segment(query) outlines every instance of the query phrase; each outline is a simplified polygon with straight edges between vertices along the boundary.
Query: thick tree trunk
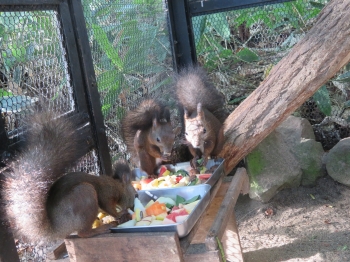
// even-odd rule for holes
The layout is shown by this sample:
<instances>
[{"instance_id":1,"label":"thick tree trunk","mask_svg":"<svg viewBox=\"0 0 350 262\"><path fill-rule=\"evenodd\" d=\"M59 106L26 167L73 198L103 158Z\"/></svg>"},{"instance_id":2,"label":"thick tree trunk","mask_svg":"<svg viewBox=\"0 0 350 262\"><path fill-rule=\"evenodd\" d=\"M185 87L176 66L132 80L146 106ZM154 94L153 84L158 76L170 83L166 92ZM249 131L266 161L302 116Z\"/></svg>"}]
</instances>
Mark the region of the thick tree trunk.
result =
<instances>
[{"instance_id":1,"label":"thick tree trunk","mask_svg":"<svg viewBox=\"0 0 350 262\"><path fill-rule=\"evenodd\" d=\"M243 101L227 119L224 124L225 142L221 157L225 158L225 169L226 173L232 170L237 163L243 158L284 120L299 107L346 64L350 61L350 0L333 0L322 10L314 26L309 30L305 36L271 71L269 75L251 95Z\"/></svg>"}]
</instances>

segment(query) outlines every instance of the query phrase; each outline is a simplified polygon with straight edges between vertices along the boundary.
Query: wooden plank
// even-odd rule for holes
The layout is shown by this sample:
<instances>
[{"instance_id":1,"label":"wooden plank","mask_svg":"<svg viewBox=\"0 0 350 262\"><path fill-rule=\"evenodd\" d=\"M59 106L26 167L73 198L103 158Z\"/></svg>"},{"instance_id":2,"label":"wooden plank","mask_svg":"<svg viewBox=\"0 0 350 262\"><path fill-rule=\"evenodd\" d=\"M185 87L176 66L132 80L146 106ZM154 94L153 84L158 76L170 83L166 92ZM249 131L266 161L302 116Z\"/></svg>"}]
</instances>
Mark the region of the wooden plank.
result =
<instances>
[{"instance_id":1,"label":"wooden plank","mask_svg":"<svg viewBox=\"0 0 350 262\"><path fill-rule=\"evenodd\" d=\"M246 188L245 184L249 182L249 180L245 168L238 168L227 191L226 195L211 227L205 240L206 246L208 251L213 251L218 249L217 239L221 240L227 226L230 217L233 211L234 207L242 188Z\"/></svg>"},{"instance_id":2,"label":"wooden plank","mask_svg":"<svg viewBox=\"0 0 350 262\"><path fill-rule=\"evenodd\" d=\"M231 180L232 182L232 177L228 177L229 179L225 181L223 181L219 189L212 202L211 202L209 207L203 215L203 217L200 226L197 231L191 243L191 244L195 244L204 243L207 235L211 227L221 205L225 195L229 187Z\"/></svg>"},{"instance_id":3,"label":"wooden plank","mask_svg":"<svg viewBox=\"0 0 350 262\"><path fill-rule=\"evenodd\" d=\"M53 247L52 251L48 252L47 257L48 259L52 260L56 260L61 258L65 256L63 255L66 255L67 251L66 247L65 242L61 242L63 243L58 244L54 247Z\"/></svg>"},{"instance_id":4,"label":"wooden plank","mask_svg":"<svg viewBox=\"0 0 350 262\"><path fill-rule=\"evenodd\" d=\"M243 257L241 245L235 216L234 212L233 210L231 214L229 217L228 223L222 239L221 241L223 246L224 251L226 260L232 262L244 262Z\"/></svg>"},{"instance_id":5,"label":"wooden plank","mask_svg":"<svg viewBox=\"0 0 350 262\"><path fill-rule=\"evenodd\" d=\"M184 261L187 262L196 262L194 261L203 262L222 262L223 260L218 250L214 251L207 251L203 253L185 254L184 257Z\"/></svg>"},{"instance_id":6,"label":"wooden plank","mask_svg":"<svg viewBox=\"0 0 350 262\"><path fill-rule=\"evenodd\" d=\"M179 262L183 262L183 254L180 247L178 237L175 232L158 232L156 233L115 233L105 234L89 238L79 238L76 236L71 236L65 240L66 245L69 256L71 262L108 262L115 261L152 262L156 261Z\"/></svg>"},{"instance_id":7,"label":"wooden plank","mask_svg":"<svg viewBox=\"0 0 350 262\"><path fill-rule=\"evenodd\" d=\"M204 216L202 215L198 220L188 235L180 239L180 245L183 252L185 252L191 243L197 231L201 226L202 221ZM208 209L215 196L219 190L222 183L222 179L219 179L215 185L211 188L211 192L210 199L208 206L206 208L203 213L204 214Z\"/></svg>"},{"instance_id":8,"label":"wooden plank","mask_svg":"<svg viewBox=\"0 0 350 262\"><path fill-rule=\"evenodd\" d=\"M225 144L219 156L225 159L225 174L235 167L239 161L243 158L291 114L298 108L345 65L350 62L350 0L333 0L328 3L320 13L314 25L283 59L273 67L268 76L253 93L241 103L230 115L224 123Z\"/></svg>"}]
</instances>

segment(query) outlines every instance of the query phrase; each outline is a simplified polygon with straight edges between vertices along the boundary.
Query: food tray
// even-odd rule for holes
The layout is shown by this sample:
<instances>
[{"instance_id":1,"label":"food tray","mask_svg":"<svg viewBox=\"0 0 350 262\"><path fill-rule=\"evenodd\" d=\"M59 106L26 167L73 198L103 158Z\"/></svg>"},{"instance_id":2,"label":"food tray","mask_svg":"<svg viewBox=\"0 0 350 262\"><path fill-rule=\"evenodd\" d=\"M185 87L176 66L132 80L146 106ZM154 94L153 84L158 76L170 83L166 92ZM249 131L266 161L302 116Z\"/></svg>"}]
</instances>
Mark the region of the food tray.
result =
<instances>
[{"instance_id":1,"label":"food tray","mask_svg":"<svg viewBox=\"0 0 350 262\"><path fill-rule=\"evenodd\" d=\"M200 200L189 216L186 220L180 223L165 225L143 226L122 228L114 227L109 230L114 233L124 233L157 232L178 232L179 237L183 237L187 235L191 230L195 224L202 214L209 203L210 197L210 192L211 186L207 184L201 184L201 185L185 187L170 188L166 188L147 190L138 190L138 196L142 204L146 205L152 198L147 194L147 191L156 196L170 197L175 200L176 195L181 196L187 200L197 195L201 196Z\"/></svg>"},{"instance_id":2,"label":"food tray","mask_svg":"<svg viewBox=\"0 0 350 262\"><path fill-rule=\"evenodd\" d=\"M223 174L223 168L224 160L220 158L216 159L210 159L207 164L205 168L209 169L213 166L218 164L219 166L215 170L210 177L205 183L206 184L210 184L208 185L213 186L219 179ZM191 168L190 163L190 162L182 162L174 165L168 164L170 165L165 165L170 171L175 172L181 169L186 170L188 173ZM147 178L147 174L139 168L135 168L132 172L135 177L140 179L142 176L146 176Z\"/></svg>"}]
</instances>

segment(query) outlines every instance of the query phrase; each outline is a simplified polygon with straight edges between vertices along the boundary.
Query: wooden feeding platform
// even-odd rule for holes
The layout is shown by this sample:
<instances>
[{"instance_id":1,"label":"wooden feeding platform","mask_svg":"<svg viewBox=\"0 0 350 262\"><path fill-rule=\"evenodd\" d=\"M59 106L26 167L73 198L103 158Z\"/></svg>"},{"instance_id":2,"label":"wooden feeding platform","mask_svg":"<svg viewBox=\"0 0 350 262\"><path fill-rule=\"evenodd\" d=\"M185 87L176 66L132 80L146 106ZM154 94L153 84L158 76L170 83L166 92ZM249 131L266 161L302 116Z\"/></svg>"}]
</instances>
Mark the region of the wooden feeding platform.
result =
<instances>
[{"instance_id":1,"label":"wooden feeding platform","mask_svg":"<svg viewBox=\"0 0 350 262\"><path fill-rule=\"evenodd\" d=\"M176 261L215 261L225 261L225 258L230 261L243 261L243 259L234 212L234 207L240 193L247 193L249 186L247 174L245 168L239 168L233 176L224 177L224 172L215 184L211 188L210 200L209 204L187 236L179 238L176 232L157 232L135 233L113 233L101 235L90 238L80 238L76 236L71 236L65 239L65 241L70 261L82 261L86 262L105 261L165 261L169 262Z\"/></svg>"}]
</instances>

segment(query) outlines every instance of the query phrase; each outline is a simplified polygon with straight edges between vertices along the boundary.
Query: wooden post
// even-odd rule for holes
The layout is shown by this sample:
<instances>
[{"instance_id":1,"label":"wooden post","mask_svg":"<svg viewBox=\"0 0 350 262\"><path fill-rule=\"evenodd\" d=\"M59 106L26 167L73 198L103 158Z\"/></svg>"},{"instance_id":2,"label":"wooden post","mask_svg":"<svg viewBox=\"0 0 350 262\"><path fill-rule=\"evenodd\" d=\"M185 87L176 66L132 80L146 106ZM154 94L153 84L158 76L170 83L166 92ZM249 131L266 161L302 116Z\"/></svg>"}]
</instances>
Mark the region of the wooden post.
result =
<instances>
[{"instance_id":1,"label":"wooden post","mask_svg":"<svg viewBox=\"0 0 350 262\"><path fill-rule=\"evenodd\" d=\"M230 172L240 160L244 157L282 122L299 107L344 66L350 61L350 0L332 0L321 12L314 26L307 32L305 36L271 71L269 75L251 95L243 101L227 119L224 124L225 143L220 156L225 158L225 173Z\"/></svg>"}]
</instances>

